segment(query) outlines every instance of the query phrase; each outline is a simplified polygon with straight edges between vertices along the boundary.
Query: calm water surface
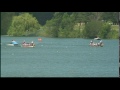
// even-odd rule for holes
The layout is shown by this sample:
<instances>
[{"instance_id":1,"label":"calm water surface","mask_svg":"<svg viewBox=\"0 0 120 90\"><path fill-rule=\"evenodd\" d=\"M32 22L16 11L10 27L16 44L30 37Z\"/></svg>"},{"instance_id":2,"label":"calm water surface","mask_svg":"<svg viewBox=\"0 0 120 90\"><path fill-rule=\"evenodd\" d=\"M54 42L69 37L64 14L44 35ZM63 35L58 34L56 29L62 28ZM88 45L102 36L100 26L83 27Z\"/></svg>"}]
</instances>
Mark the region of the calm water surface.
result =
<instances>
[{"instance_id":1,"label":"calm water surface","mask_svg":"<svg viewBox=\"0 0 120 90\"><path fill-rule=\"evenodd\" d=\"M48 38L42 37L42 42L38 42L38 37L15 37L1 36L1 77L118 77L119 75L119 66L118 62L119 54L119 44L117 39L109 40L103 40L104 44L104 47L91 47L88 45L90 41L90 39L70 38ZM29 48L17 47L7 46L6 44L10 42L12 41L10 40L16 40L20 45L24 40L27 42L31 42L32 40L35 42L36 46L35 48Z\"/></svg>"}]
</instances>

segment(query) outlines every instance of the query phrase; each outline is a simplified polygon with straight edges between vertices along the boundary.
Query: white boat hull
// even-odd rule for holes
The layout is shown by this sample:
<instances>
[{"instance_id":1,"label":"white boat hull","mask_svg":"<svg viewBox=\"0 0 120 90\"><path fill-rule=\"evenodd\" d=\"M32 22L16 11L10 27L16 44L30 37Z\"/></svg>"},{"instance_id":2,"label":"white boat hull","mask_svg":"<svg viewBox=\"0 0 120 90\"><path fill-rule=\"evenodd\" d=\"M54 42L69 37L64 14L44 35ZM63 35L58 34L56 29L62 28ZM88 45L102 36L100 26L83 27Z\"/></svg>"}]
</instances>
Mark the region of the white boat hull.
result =
<instances>
[{"instance_id":1,"label":"white boat hull","mask_svg":"<svg viewBox=\"0 0 120 90\"><path fill-rule=\"evenodd\" d=\"M32 47L32 48L36 46L25 46L21 45L21 47Z\"/></svg>"},{"instance_id":2,"label":"white boat hull","mask_svg":"<svg viewBox=\"0 0 120 90\"><path fill-rule=\"evenodd\" d=\"M32 45L28 44L22 44L21 47L35 47L35 44Z\"/></svg>"},{"instance_id":3,"label":"white boat hull","mask_svg":"<svg viewBox=\"0 0 120 90\"><path fill-rule=\"evenodd\" d=\"M103 44L99 44L95 43L91 44L91 43L88 45L92 46L96 46L103 47L105 45Z\"/></svg>"},{"instance_id":4,"label":"white boat hull","mask_svg":"<svg viewBox=\"0 0 120 90\"><path fill-rule=\"evenodd\" d=\"M14 44L7 44L7 46L14 46Z\"/></svg>"},{"instance_id":5,"label":"white boat hull","mask_svg":"<svg viewBox=\"0 0 120 90\"><path fill-rule=\"evenodd\" d=\"M18 46L18 44L7 44L7 46Z\"/></svg>"},{"instance_id":6,"label":"white boat hull","mask_svg":"<svg viewBox=\"0 0 120 90\"><path fill-rule=\"evenodd\" d=\"M99 38L93 38L96 40L102 40Z\"/></svg>"}]
</instances>

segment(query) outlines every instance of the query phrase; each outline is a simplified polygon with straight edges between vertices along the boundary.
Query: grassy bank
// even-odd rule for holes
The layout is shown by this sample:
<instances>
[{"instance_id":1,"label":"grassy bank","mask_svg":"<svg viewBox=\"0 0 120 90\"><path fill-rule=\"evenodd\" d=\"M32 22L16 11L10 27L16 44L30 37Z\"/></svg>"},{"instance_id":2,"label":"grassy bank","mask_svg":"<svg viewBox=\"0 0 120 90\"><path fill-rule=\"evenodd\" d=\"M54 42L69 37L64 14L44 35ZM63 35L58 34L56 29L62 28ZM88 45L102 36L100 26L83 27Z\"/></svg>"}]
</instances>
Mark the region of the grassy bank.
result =
<instances>
[{"instance_id":1,"label":"grassy bank","mask_svg":"<svg viewBox=\"0 0 120 90\"><path fill-rule=\"evenodd\" d=\"M119 25L112 25L111 28L113 30L119 31Z\"/></svg>"}]
</instances>

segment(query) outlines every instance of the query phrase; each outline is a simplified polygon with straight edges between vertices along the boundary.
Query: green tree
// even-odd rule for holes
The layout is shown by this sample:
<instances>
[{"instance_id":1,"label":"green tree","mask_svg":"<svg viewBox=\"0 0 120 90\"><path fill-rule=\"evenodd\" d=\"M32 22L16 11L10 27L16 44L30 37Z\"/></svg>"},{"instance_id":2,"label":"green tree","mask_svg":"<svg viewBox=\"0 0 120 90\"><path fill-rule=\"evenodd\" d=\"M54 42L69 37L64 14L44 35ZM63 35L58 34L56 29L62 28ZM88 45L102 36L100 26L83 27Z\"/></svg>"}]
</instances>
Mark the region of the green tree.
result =
<instances>
[{"instance_id":1,"label":"green tree","mask_svg":"<svg viewBox=\"0 0 120 90\"><path fill-rule=\"evenodd\" d=\"M68 13L64 13L62 17L62 18L59 29L59 37L69 37L69 34L72 30L71 22L72 24L70 17Z\"/></svg>"},{"instance_id":2,"label":"green tree","mask_svg":"<svg viewBox=\"0 0 120 90\"><path fill-rule=\"evenodd\" d=\"M104 12L101 17L103 17L101 18L105 21L112 21L114 23L118 23L118 12Z\"/></svg>"},{"instance_id":3,"label":"green tree","mask_svg":"<svg viewBox=\"0 0 120 90\"><path fill-rule=\"evenodd\" d=\"M103 23L102 28L103 29L99 31L99 36L102 38L107 38L107 36L111 29L111 25L108 23Z\"/></svg>"},{"instance_id":4,"label":"green tree","mask_svg":"<svg viewBox=\"0 0 120 90\"><path fill-rule=\"evenodd\" d=\"M9 27L10 27L10 26L12 19L12 18L15 14L15 12L1 12L1 33L2 35L6 35Z\"/></svg>"},{"instance_id":5,"label":"green tree","mask_svg":"<svg viewBox=\"0 0 120 90\"><path fill-rule=\"evenodd\" d=\"M119 37L119 32L115 30L112 30L107 34L107 38L110 39L118 39Z\"/></svg>"},{"instance_id":6,"label":"green tree","mask_svg":"<svg viewBox=\"0 0 120 90\"><path fill-rule=\"evenodd\" d=\"M58 23L58 19L52 19L48 21L47 20L45 27L44 25L46 34L48 37L58 37L58 32L59 28Z\"/></svg>"},{"instance_id":7,"label":"green tree","mask_svg":"<svg viewBox=\"0 0 120 90\"><path fill-rule=\"evenodd\" d=\"M74 22L75 19L72 13L72 15L69 15L67 12L63 14L62 18L59 29L59 37L76 37L76 33L73 29L73 28L75 24L75 20ZM73 35L73 33L74 33L74 34Z\"/></svg>"},{"instance_id":8,"label":"green tree","mask_svg":"<svg viewBox=\"0 0 120 90\"><path fill-rule=\"evenodd\" d=\"M102 22L94 20L95 21L88 22L86 25L84 30L83 31L83 37L88 38L94 38L99 35L99 31L103 30L102 29Z\"/></svg>"},{"instance_id":9,"label":"green tree","mask_svg":"<svg viewBox=\"0 0 120 90\"><path fill-rule=\"evenodd\" d=\"M102 38L108 38L108 33L112 31L109 30L111 29L110 25L104 23L106 23L106 21L115 21L116 16L116 12L112 13L106 14L106 12L69 12L71 13L65 12L55 12L52 19L51 20L47 20L46 24L42 27L44 28L43 35L51 37L80 37L89 38L93 38L97 36L100 36ZM108 15L111 14L113 15ZM103 22L104 20L105 22Z\"/></svg>"},{"instance_id":10,"label":"green tree","mask_svg":"<svg viewBox=\"0 0 120 90\"><path fill-rule=\"evenodd\" d=\"M46 35L50 37L58 37L59 29L62 18L63 12L55 12L52 19L51 20L47 20L46 24L44 25L45 29Z\"/></svg>"},{"instance_id":11,"label":"green tree","mask_svg":"<svg viewBox=\"0 0 120 90\"><path fill-rule=\"evenodd\" d=\"M16 36L20 36L27 35L25 36L30 35L37 35L38 30L40 29L40 25L35 17L34 18L31 14L27 13L22 13L18 16L15 16L13 17L11 25L7 33L9 35Z\"/></svg>"}]
</instances>

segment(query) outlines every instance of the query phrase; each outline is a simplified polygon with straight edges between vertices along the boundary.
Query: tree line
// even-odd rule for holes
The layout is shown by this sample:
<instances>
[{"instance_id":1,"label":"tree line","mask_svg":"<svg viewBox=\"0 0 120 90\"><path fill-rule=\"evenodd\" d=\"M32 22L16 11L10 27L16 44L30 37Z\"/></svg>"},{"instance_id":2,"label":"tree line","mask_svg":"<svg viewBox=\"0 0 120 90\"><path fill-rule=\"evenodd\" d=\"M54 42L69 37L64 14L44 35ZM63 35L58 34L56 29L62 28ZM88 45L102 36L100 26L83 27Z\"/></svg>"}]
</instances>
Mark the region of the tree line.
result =
<instances>
[{"instance_id":1,"label":"tree line","mask_svg":"<svg viewBox=\"0 0 120 90\"><path fill-rule=\"evenodd\" d=\"M117 25L118 23L118 12L41 12L43 13L37 12L1 12L1 33L2 35L6 34L12 36L39 36L63 38L93 38L98 36L102 38L118 38L118 30L113 30L115 29L111 27L114 25ZM42 20L44 20L44 24L43 22Z\"/></svg>"}]
</instances>

